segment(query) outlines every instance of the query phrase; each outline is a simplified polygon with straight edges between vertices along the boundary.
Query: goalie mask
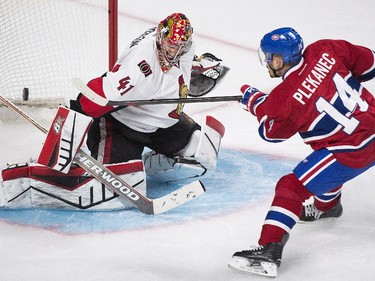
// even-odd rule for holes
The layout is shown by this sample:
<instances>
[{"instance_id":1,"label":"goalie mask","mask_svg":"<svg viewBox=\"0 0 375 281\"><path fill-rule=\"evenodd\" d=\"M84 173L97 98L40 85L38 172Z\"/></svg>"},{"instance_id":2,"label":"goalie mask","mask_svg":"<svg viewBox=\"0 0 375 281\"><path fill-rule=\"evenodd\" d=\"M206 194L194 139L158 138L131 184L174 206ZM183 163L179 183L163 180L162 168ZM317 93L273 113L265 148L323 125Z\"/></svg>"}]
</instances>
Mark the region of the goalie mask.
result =
<instances>
[{"instance_id":1,"label":"goalie mask","mask_svg":"<svg viewBox=\"0 0 375 281\"><path fill-rule=\"evenodd\" d=\"M158 56L160 65L163 72L168 72L173 65L178 62L182 55L188 52L192 44L192 37L193 29L188 18L184 14L178 13L174 13L159 23L156 34L156 40Z\"/></svg>"}]
</instances>

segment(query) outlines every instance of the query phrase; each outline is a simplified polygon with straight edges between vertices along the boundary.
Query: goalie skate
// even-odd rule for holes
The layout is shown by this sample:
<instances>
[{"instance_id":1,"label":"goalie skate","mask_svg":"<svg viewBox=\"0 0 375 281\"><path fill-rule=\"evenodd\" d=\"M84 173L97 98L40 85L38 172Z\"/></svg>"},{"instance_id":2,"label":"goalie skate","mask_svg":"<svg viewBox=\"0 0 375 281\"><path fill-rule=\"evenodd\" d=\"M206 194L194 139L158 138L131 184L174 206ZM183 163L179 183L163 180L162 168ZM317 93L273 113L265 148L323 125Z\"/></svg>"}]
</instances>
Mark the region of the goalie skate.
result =
<instances>
[{"instance_id":1,"label":"goalie skate","mask_svg":"<svg viewBox=\"0 0 375 281\"><path fill-rule=\"evenodd\" d=\"M277 275L277 270L278 266L275 263L257 260L253 259L249 259L242 257L233 257L231 262L228 265L229 268L243 272L256 274L271 277L276 277Z\"/></svg>"}]
</instances>

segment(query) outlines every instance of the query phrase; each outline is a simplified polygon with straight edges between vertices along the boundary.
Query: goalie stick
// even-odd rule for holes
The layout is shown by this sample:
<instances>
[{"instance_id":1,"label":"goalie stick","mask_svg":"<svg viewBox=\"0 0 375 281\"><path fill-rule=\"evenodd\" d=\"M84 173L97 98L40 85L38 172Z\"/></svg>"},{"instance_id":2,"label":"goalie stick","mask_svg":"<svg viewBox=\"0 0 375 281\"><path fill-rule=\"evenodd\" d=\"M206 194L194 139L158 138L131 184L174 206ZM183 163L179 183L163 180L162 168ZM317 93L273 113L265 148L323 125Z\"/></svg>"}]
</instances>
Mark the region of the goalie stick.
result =
<instances>
[{"instance_id":1,"label":"goalie stick","mask_svg":"<svg viewBox=\"0 0 375 281\"><path fill-rule=\"evenodd\" d=\"M142 212L149 215L154 214L160 214L172 209L189 201L201 195L206 191L201 181L197 180L174 191L161 197L154 199L149 199L119 177L81 149L79 149L74 159L76 163L108 188L132 204ZM10 101L6 98L0 95L0 99L5 105L13 110L35 126L44 133L48 133L48 130Z\"/></svg>"},{"instance_id":2,"label":"goalie stick","mask_svg":"<svg viewBox=\"0 0 375 281\"><path fill-rule=\"evenodd\" d=\"M206 97L187 98L165 99L143 100L123 101L109 100L99 95L89 88L81 79L77 78L73 78L72 82L77 89L85 96L92 101L101 106L125 106L157 104L165 104L188 103L210 102L231 101L239 101L242 97L241 95L235 96L228 96Z\"/></svg>"}]
</instances>

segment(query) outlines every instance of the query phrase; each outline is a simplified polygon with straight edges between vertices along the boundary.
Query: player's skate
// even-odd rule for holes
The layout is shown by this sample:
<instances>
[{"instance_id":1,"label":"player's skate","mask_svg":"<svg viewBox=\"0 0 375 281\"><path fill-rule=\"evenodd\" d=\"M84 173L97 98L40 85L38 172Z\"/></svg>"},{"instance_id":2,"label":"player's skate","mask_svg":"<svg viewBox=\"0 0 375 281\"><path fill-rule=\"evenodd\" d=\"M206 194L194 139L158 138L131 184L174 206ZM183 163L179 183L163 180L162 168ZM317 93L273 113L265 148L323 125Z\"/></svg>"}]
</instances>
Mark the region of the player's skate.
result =
<instances>
[{"instance_id":1,"label":"player's skate","mask_svg":"<svg viewBox=\"0 0 375 281\"><path fill-rule=\"evenodd\" d=\"M285 234L282 241L277 243L269 243L264 245L258 246L252 246L251 249L238 252L234 253L231 261L228 265L230 268L241 271L248 272L260 275L271 277L277 277L277 268L281 265L282 252L285 245L290 235Z\"/></svg>"},{"instance_id":2,"label":"player's skate","mask_svg":"<svg viewBox=\"0 0 375 281\"><path fill-rule=\"evenodd\" d=\"M335 206L330 209L325 211L321 211L316 208L313 202L310 203L305 205L303 209L302 215L300 217L300 221L305 222L310 222L315 221L320 219L331 218L337 218L341 216L343 212L343 208L341 202L341 198L339 198Z\"/></svg>"}]
</instances>

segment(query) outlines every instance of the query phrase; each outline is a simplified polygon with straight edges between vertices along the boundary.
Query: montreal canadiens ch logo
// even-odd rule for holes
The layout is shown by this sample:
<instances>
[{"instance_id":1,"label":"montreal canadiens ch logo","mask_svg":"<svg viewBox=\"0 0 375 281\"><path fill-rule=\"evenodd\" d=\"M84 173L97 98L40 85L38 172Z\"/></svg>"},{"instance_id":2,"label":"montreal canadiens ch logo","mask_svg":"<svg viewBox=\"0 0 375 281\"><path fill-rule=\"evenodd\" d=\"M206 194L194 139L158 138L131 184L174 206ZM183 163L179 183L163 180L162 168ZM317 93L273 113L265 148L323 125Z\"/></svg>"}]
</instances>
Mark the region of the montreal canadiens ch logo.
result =
<instances>
[{"instance_id":1,"label":"montreal canadiens ch logo","mask_svg":"<svg viewBox=\"0 0 375 281\"><path fill-rule=\"evenodd\" d=\"M280 38L279 34L276 34L272 35L271 39L274 41L280 40L278 39Z\"/></svg>"},{"instance_id":2,"label":"montreal canadiens ch logo","mask_svg":"<svg viewBox=\"0 0 375 281\"><path fill-rule=\"evenodd\" d=\"M141 71L145 76L145 77L149 76L152 72L152 71L149 64L144 60L142 60L138 65Z\"/></svg>"}]
</instances>

